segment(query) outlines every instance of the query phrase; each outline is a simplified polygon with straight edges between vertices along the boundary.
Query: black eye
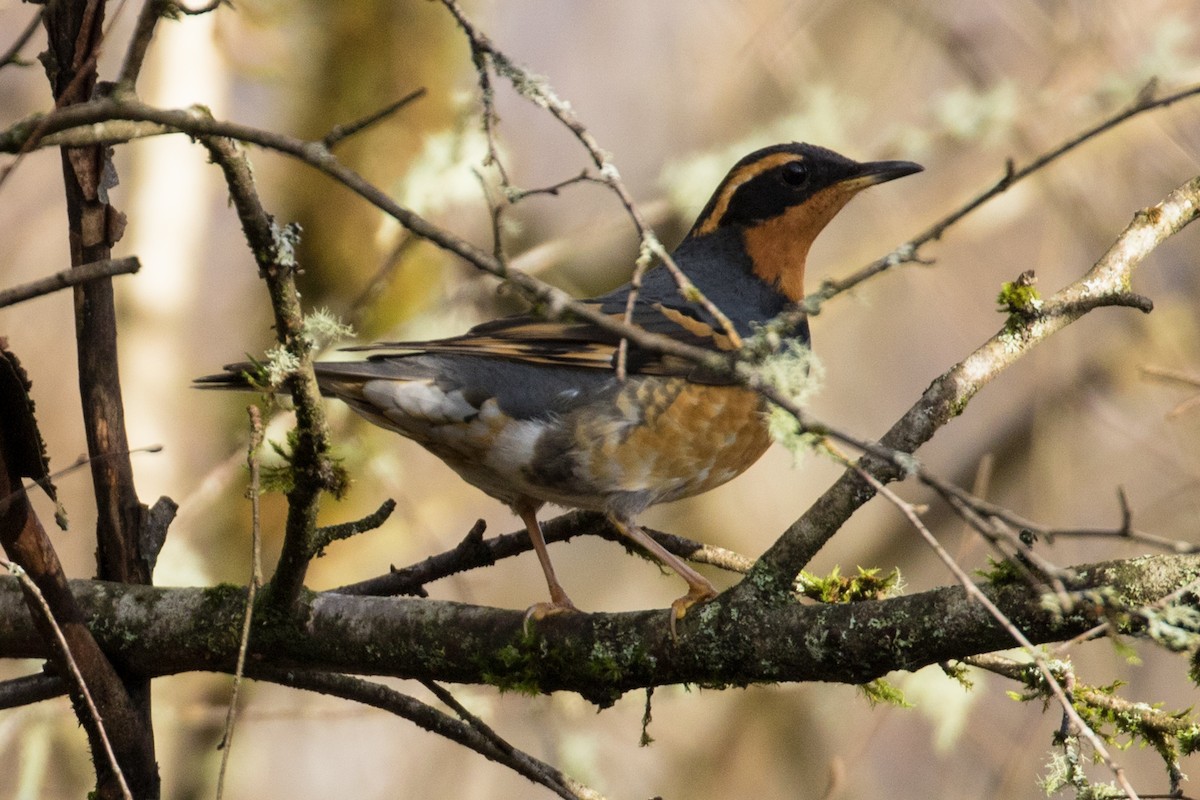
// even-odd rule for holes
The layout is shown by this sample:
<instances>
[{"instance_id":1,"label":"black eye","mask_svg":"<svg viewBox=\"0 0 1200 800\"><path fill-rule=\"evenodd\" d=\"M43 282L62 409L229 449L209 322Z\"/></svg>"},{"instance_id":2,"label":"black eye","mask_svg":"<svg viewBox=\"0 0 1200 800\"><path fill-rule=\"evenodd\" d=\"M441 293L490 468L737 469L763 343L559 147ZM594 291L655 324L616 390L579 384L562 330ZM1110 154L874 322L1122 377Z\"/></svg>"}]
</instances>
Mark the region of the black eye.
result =
<instances>
[{"instance_id":1,"label":"black eye","mask_svg":"<svg viewBox=\"0 0 1200 800\"><path fill-rule=\"evenodd\" d=\"M807 167L804 163L797 161L792 161L783 165L780 170L781 178L786 185L793 187L802 187L807 183L809 176L809 171Z\"/></svg>"}]
</instances>

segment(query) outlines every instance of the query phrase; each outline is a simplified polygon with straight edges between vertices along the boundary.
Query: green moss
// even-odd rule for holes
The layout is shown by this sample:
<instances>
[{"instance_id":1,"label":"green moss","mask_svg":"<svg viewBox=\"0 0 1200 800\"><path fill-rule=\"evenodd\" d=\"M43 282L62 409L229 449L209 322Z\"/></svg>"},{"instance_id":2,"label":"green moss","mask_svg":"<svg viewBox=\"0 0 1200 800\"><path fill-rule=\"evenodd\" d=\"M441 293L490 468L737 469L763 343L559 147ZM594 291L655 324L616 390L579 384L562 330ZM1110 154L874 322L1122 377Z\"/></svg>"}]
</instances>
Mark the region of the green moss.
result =
<instances>
[{"instance_id":1,"label":"green moss","mask_svg":"<svg viewBox=\"0 0 1200 800\"><path fill-rule=\"evenodd\" d=\"M512 692L531 696L543 693L541 685L542 649L539 645L541 638L534 632L520 634L519 638L492 653L480 655L480 673L484 682L497 688L503 693Z\"/></svg>"},{"instance_id":2,"label":"green moss","mask_svg":"<svg viewBox=\"0 0 1200 800\"><path fill-rule=\"evenodd\" d=\"M959 663L943 663L941 667L947 677L959 683L965 691L974 689L974 683L969 676L969 669L965 664Z\"/></svg>"},{"instance_id":3,"label":"green moss","mask_svg":"<svg viewBox=\"0 0 1200 800\"><path fill-rule=\"evenodd\" d=\"M978 575L996 587L1016 584L1022 581L1022 575L1015 563L1008 559L998 560L988 557L989 568L974 571Z\"/></svg>"},{"instance_id":4,"label":"green moss","mask_svg":"<svg viewBox=\"0 0 1200 800\"><path fill-rule=\"evenodd\" d=\"M802 595L824 603L850 603L868 600L886 599L895 595L902 584L901 575L897 568L885 575L880 575L880 568L857 568L857 574L853 576L841 576L840 567L835 566L828 576L819 577L802 570L797 582L797 588Z\"/></svg>"},{"instance_id":5,"label":"green moss","mask_svg":"<svg viewBox=\"0 0 1200 800\"><path fill-rule=\"evenodd\" d=\"M872 706L883 704L903 708L911 708L912 704L906 701L902 692L896 687L884 679L877 679L868 683L860 685L858 688Z\"/></svg>"},{"instance_id":6,"label":"green moss","mask_svg":"<svg viewBox=\"0 0 1200 800\"><path fill-rule=\"evenodd\" d=\"M999 311L1025 319L1032 318L1040 312L1043 302L1031 272L1026 272L1015 281L1003 283L997 297Z\"/></svg>"}]
</instances>

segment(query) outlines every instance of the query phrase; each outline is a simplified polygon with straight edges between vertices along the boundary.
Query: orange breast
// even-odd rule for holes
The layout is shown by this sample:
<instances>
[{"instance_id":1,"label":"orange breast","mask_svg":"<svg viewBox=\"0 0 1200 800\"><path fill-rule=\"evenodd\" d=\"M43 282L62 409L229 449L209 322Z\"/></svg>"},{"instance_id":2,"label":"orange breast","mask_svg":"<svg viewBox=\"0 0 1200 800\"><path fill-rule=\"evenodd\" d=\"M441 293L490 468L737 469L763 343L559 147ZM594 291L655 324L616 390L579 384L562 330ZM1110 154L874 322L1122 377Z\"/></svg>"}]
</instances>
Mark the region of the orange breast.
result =
<instances>
[{"instance_id":1,"label":"orange breast","mask_svg":"<svg viewBox=\"0 0 1200 800\"><path fill-rule=\"evenodd\" d=\"M568 445L572 452L557 461L571 467L545 477L543 494L552 502L602 510L639 510L649 505L699 494L731 480L753 464L770 445L762 399L756 393L739 387L703 385L672 377L641 377L628 381L602 410L595 405L564 420L570 427L569 444L559 438L559 446Z\"/></svg>"}]
</instances>

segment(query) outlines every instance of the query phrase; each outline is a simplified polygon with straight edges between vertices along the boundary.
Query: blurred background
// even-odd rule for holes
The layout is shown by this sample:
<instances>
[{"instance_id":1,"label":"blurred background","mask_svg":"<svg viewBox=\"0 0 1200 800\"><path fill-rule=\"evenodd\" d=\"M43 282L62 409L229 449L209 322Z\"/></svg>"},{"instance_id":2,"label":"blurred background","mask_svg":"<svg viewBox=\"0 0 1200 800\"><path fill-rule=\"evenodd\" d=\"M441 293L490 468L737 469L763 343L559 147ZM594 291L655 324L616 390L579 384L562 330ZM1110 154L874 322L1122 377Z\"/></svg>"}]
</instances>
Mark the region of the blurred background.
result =
<instances>
[{"instance_id":1,"label":"blurred background","mask_svg":"<svg viewBox=\"0 0 1200 800\"><path fill-rule=\"evenodd\" d=\"M1163 93L1200 80L1200 36L1190 0L989 3L658 0L468 2L465 9L504 52L548 80L606 149L664 242L674 245L731 163L760 145L799 139L863 160L902 158L924 163L927 172L862 194L825 232L809 260L810 283L846 274L891 249L997 180L1008 157L1021 164L1126 105L1155 77ZM872 708L854 687L812 684L715 691L669 687L654 692L653 746L638 747L645 694L631 694L601 714L576 696L501 696L488 687L454 687L459 697L513 743L614 798L821 798L835 774L840 798L1035 798L1060 716L1007 698L1003 681L979 674L969 694L934 669L890 676L914 708ZM133 457L143 502L168 494L182 505L154 576L162 586L248 580L249 540L244 461L246 397L193 392L188 381L272 344L267 298L216 171L185 137L165 137L118 147L116 203L130 218L118 255L138 255L143 271L117 279L123 380L132 447L162 444L162 453ZM422 86L428 93L386 122L341 144L338 155L402 203L490 250L477 86L464 39L441 4L417 0L341 3L241 0L235 8L161 24L139 87L145 100L173 108L201 102L221 118L315 139ZM985 391L919 455L930 468L986 495L1048 525L1118 526L1118 486L1126 490L1138 528L1194 542L1200 515L1200 407L1170 412L1198 390L1146 379L1146 365L1200 375L1200 229L1191 228L1159 248L1139 271L1133 289L1154 299L1154 314L1102 309L1052 339ZM811 324L826 383L811 405L817 417L867 437L878 437L935 378L1003 325L994 300L1001 284L1032 268L1047 294L1082 275L1134 215L1200 171L1200 97L1122 124L1006 193L922 251L935 262L882 275L828 305ZM521 306L493 280L404 233L370 206L307 167L258 149L251 152L264 201L279 220L303 225L304 301L351 321L360 339L438 337ZM247 690L226 792L228 797L549 797L517 775L381 712L262 684ZM384 529L332 546L308 574L315 590L373 576L453 547L479 517L493 534L520 529L508 510L462 482L425 451L330 405L337 447L355 481L345 501L324 504L323 524L359 518L393 497L399 507ZM516 265L582 296L602 292L628 280L637 238L613 194L585 184L524 201L505 215L504 242ZM834 480L835 465L775 448L743 478L700 498L654 509L644 523L756 556ZM28 369L53 467L61 469L86 450L78 409L71 294L64 292L0 311L0 330ZM0 714L0 796L78 797L92 785L84 741L65 699ZM212 797L229 678L186 674L154 684L164 798ZM20 284L69 266L58 153L28 155L0 190L0 287ZM581 609L662 608L680 592L677 579L601 540L551 547L560 578ZM899 567L911 592L953 581L894 509L876 499L852 519L809 568ZM497 80L503 160L515 185L535 189L578 174L589 160L566 130ZM1126 696L1179 708L1194 704L1184 660L1141 645L1138 663L1103 641L1070 651L1085 682L1127 681ZM432 597L523 609L546 592L533 554L430 586ZM52 534L72 576L92 575L94 509L86 470L58 480L72 530ZM0 125L50 107L41 67L0 69ZM987 548L935 504L925 518L967 569L986 568ZM1061 540L1043 552L1060 565L1131 556L1142 549L1106 542ZM1140 792L1166 792L1166 777L1153 753L1119 752ZM138 7L132 3L112 19L101 77L114 77ZM0 45L7 46L31 17L31 6L0 0ZM267 567L278 553L283 498L265 498ZM902 485L906 499L930 501L916 486ZM38 665L2 663L4 677ZM269 435L281 441L287 420L276 420ZM419 685L395 684L429 700ZM720 587L735 579L707 571Z\"/></svg>"}]
</instances>

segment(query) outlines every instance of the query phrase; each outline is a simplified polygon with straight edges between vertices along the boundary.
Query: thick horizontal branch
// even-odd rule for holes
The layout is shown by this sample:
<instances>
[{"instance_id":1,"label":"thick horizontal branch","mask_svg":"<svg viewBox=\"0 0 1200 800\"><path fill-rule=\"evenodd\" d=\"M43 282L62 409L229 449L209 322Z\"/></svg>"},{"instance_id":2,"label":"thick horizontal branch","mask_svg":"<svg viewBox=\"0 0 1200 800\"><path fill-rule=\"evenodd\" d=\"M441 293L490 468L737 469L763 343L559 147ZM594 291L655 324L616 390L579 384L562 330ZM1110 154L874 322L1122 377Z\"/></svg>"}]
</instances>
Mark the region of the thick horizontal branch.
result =
<instances>
[{"instance_id":1,"label":"thick horizontal branch","mask_svg":"<svg viewBox=\"0 0 1200 800\"><path fill-rule=\"evenodd\" d=\"M956 586L888 600L834 605L791 604L771 607L737 602L727 593L682 620L678 642L671 641L666 610L619 613L566 614L537 622L531 635L523 634L524 612L409 598L356 597L331 593L305 597L297 623L267 613L257 617L249 657L253 664L481 684L533 691L573 691L604 705L630 690L666 684L743 685L759 682L823 681L861 683L886 674L1009 647L1012 638L987 612ZM169 589L78 580L71 585L105 650L135 671L151 676L199 670L231 671L235 664L245 592L235 587ZM1099 590L1122 606L1141 607L1170 594L1200 577L1200 557L1166 555L1076 567L1072 591ZM1035 644L1068 639L1087 631L1105 616L1100 606L1081 602L1069 616L1049 610L1038 592L1015 583L983 590ZM15 580L0 580L0 651L11 657L45 657L45 645L30 622Z\"/></svg>"}]
</instances>

